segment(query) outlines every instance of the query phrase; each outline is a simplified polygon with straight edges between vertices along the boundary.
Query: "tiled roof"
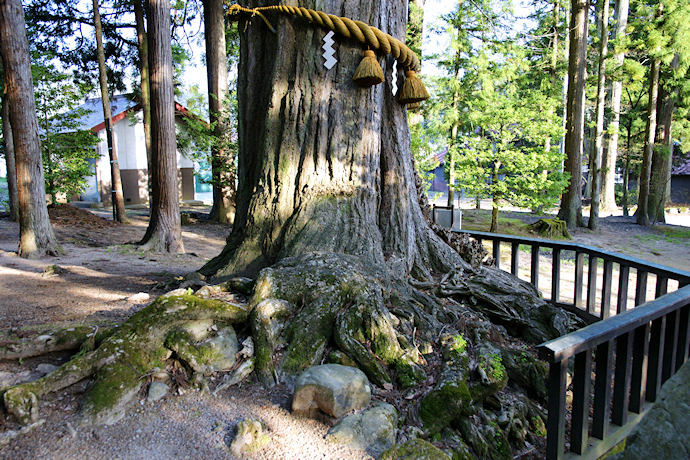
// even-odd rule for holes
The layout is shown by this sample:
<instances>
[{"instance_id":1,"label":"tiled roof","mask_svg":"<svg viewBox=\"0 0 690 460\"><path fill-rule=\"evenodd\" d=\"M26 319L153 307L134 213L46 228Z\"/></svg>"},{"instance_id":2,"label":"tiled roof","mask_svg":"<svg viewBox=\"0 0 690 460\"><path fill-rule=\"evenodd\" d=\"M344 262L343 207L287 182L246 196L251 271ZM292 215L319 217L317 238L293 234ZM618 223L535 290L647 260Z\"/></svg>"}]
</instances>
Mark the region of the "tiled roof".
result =
<instances>
[{"instance_id":1,"label":"tiled roof","mask_svg":"<svg viewBox=\"0 0 690 460\"><path fill-rule=\"evenodd\" d=\"M104 118L101 98L91 98L93 99L88 99L78 108L87 110L87 112L79 121L81 129L92 129L104 123ZM138 104L130 100L129 100L127 95L114 95L110 101L112 117L115 117Z\"/></svg>"}]
</instances>

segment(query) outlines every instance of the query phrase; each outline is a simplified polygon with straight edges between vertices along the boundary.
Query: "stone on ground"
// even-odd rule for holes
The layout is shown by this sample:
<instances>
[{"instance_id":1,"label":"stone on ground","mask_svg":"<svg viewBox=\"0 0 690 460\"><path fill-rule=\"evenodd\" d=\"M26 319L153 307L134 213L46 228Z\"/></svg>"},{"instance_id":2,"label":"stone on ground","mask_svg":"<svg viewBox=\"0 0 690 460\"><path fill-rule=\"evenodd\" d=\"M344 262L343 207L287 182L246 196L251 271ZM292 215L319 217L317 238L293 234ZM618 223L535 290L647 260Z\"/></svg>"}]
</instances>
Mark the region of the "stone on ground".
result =
<instances>
[{"instance_id":1,"label":"stone on ground","mask_svg":"<svg viewBox=\"0 0 690 460\"><path fill-rule=\"evenodd\" d=\"M263 427L260 421L256 420L243 420L237 426L237 432L236 436L232 442L230 448L232 454L238 457L256 452L267 445L270 441L270 437L263 433Z\"/></svg>"},{"instance_id":2,"label":"stone on ground","mask_svg":"<svg viewBox=\"0 0 690 460\"><path fill-rule=\"evenodd\" d=\"M392 405L384 403L372 408L362 411L361 413L347 416L331 429L325 438L329 441L346 445L352 448L365 450L372 455L377 456L396 443L397 412Z\"/></svg>"},{"instance_id":3,"label":"stone on ground","mask_svg":"<svg viewBox=\"0 0 690 460\"><path fill-rule=\"evenodd\" d=\"M371 398L371 391L368 379L362 371L356 368L335 364L326 364L309 368L300 375L296 382L292 405L292 410L294 414L310 417L316 415L318 410L331 416L338 418L352 411L362 409L370 404Z\"/></svg>"},{"instance_id":4,"label":"stone on ground","mask_svg":"<svg viewBox=\"0 0 690 460\"><path fill-rule=\"evenodd\" d=\"M148 390L147 399L150 403L161 399L168 393L169 389L168 385L160 382L150 382Z\"/></svg>"}]
</instances>

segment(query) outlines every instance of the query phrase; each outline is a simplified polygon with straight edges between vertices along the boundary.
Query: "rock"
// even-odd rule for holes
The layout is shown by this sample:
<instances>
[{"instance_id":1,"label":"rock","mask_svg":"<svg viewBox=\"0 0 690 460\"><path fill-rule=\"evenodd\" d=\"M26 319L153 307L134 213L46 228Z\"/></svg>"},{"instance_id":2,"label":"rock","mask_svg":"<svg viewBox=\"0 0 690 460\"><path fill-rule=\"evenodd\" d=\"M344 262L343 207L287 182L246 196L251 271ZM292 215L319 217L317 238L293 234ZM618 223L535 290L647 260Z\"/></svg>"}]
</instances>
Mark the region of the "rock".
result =
<instances>
[{"instance_id":1,"label":"rock","mask_svg":"<svg viewBox=\"0 0 690 460\"><path fill-rule=\"evenodd\" d=\"M57 265L51 265L44 268L42 276L45 277L56 276L61 275L67 273L67 270Z\"/></svg>"},{"instance_id":2,"label":"rock","mask_svg":"<svg viewBox=\"0 0 690 460\"><path fill-rule=\"evenodd\" d=\"M162 299L175 296L180 296L185 295L190 293L189 289L183 288L179 288L174 290L173 290L166 293L160 296L159 298L163 298Z\"/></svg>"},{"instance_id":3,"label":"rock","mask_svg":"<svg viewBox=\"0 0 690 460\"><path fill-rule=\"evenodd\" d=\"M337 418L351 411L361 409L367 406L371 400L371 389L367 378L363 372L356 368L335 364L326 364L309 368L300 375L295 384L295 392L293 397L292 408L293 413L306 416L312 416L318 410Z\"/></svg>"},{"instance_id":4,"label":"rock","mask_svg":"<svg viewBox=\"0 0 690 460\"><path fill-rule=\"evenodd\" d=\"M168 385L160 382L151 382L149 385L147 397L147 401L152 402L159 400L168 394L169 389Z\"/></svg>"},{"instance_id":5,"label":"rock","mask_svg":"<svg viewBox=\"0 0 690 460\"><path fill-rule=\"evenodd\" d=\"M191 321L185 324L182 328L183 331L187 333L192 341L196 342L200 342L208 338L211 331L214 325L214 321L210 319L205 320Z\"/></svg>"},{"instance_id":6,"label":"rock","mask_svg":"<svg viewBox=\"0 0 690 460\"><path fill-rule=\"evenodd\" d=\"M237 433L229 448L234 456L241 457L246 454L254 453L264 447L271 440L268 435L263 434L263 427L260 421L256 420L243 420L237 426Z\"/></svg>"},{"instance_id":7,"label":"rock","mask_svg":"<svg viewBox=\"0 0 690 460\"><path fill-rule=\"evenodd\" d=\"M677 459L690 457L690 425L687 421L690 417L690 401L688 397L690 393L690 362L686 362L675 375L665 382L654 405L628 437L624 451L608 458L615 460L644 459Z\"/></svg>"},{"instance_id":8,"label":"rock","mask_svg":"<svg viewBox=\"0 0 690 460\"><path fill-rule=\"evenodd\" d=\"M221 293L226 292L226 290L223 285L206 285L197 290L194 294L197 297L205 299L210 298L216 295Z\"/></svg>"},{"instance_id":9,"label":"rock","mask_svg":"<svg viewBox=\"0 0 690 460\"><path fill-rule=\"evenodd\" d=\"M404 443L392 447L384 452L379 458L379 460L451 460L451 457L443 451L430 443L421 439L413 439Z\"/></svg>"},{"instance_id":10,"label":"rock","mask_svg":"<svg viewBox=\"0 0 690 460\"><path fill-rule=\"evenodd\" d=\"M384 403L373 408L365 410L358 414L347 416L331 429L326 436L326 440L340 444L344 444L354 449L363 449L375 457L396 443L397 412L392 405Z\"/></svg>"},{"instance_id":11,"label":"rock","mask_svg":"<svg viewBox=\"0 0 690 460\"><path fill-rule=\"evenodd\" d=\"M239 349L237 338L234 330L231 326L227 326L218 330L216 336L204 342L203 346L211 349L215 353L217 353L217 357L208 361L206 366L218 370L226 370L232 368L236 361L236 355Z\"/></svg>"},{"instance_id":12,"label":"rock","mask_svg":"<svg viewBox=\"0 0 690 460\"><path fill-rule=\"evenodd\" d=\"M241 293L247 295L251 294L254 288L255 280L249 278L243 277L236 277L230 279L223 284L226 290L236 291Z\"/></svg>"},{"instance_id":13,"label":"rock","mask_svg":"<svg viewBox=\"0 0 690 460\"><path fill-rule=\"evenodd\" d=\"M147 293L143 292L139 292L139 293L133 295L127 298L126 300L131 303L139 303L148 301L150 299L150 295Z\"/></svg>"},{"instance_id":14,"label":"rock","mask_svg":"<svg viewBox=\"0 0 690 460\"><path fill-rule=\"evenodd\" d=\"M36 368L36 372L40 373L42 376L50 373L58 369L58 366L53 365L48 363L40 363Z\"/></svg>"}]
</instances>

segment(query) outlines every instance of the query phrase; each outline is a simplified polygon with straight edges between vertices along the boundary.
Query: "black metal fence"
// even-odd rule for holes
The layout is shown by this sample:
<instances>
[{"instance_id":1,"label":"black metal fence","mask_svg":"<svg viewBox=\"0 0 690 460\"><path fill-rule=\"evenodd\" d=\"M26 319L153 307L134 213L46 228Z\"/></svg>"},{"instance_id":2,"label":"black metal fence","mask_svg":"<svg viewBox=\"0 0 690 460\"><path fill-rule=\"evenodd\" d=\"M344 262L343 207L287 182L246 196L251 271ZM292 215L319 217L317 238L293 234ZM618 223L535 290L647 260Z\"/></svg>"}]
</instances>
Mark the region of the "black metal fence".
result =
<instances>
[{"instance_id":1,"label":"black metal fence","mask_svg":"<svg viewBox=\"0 0 690 460\"><path fill-rule=\"evenodd\" d=\"M577 314L592 324L577 331L539 346L540 354L550 365L547 434L547 459L581 455L588 458L596 458L623 440L656 399L659 389L688 359L690 351L690 272L670 268L594 247L565 242L464 231L479 240L492 240L492 250L497 266L501 268L501 244L510 246L511 273L518 275L521 248L525 248L530 260L530 282L539 289L540 252L545 249L551 252L551 302ZM567 250L573 253L573 292L567 293L562 290L562 256ZM652 300L647 302L650 274L656 280ZM572 375L572 393L568 390L567 377L570 368ZM633 298L636 308L627 309L628 298ZM562 302L566 294L572 294L572 302ZM617 281L617 294L613 296L613 282ZM585 285L585 258L587 258L587 280ZM630 280L635 277L633 292ZM615 296L615 311L611 308Z\"/></svg>"}]
</instances>

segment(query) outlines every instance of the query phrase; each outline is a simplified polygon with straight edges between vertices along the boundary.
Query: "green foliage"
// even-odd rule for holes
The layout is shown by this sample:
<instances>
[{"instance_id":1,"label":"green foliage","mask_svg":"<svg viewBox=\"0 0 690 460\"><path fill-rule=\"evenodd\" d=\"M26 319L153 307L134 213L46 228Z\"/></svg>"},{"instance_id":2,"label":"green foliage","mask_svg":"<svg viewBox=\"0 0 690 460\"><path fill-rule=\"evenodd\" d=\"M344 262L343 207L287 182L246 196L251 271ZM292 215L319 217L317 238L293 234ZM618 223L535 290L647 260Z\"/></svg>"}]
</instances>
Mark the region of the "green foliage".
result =
<instances>
[{"instance_id":1,"label":"green foliage","mask_svg":"<svg viewBox=\"0 0 690 460\"><path fill-rule=\"evenodd\" d=\"M58 194L72 195L80 193L86 185L86 178L93 173L88 160L98 157L95 148L99 140L90 130L80 129L80 118L88 114L86 110L77 107L90 89L88 86L72 82L70 76L60 72L51 64L36 64L31 68L34 80L37 114L40 127L41 150L46 182L46 193L50 195L54 204Z\"/></svg>"},{"instance_id":2,"label":"green foliage","mask_svg":"<svg viewBox=\"0 0 690 460\"><path fill-rule=\"evenodd\" d=\"M222 131L222 135L218 136L214 135L215 125L205 121L208 115L207 95L199 91L198 86L194 85L189 90L189 96L186 102L190 116L184 117L181 124L177 125L177 140L178 150L188 158L192 159L201 165L201 172L197 172L202 183L214 184L214 179L205 172L212 163L211 151L216 150L222 153L222 158L219 163L221 183L217 185L222 187L235 184L228 184L227 181L235 177L237 152L238 148L236 127L237 123L237 100L235 91L230 91L224 103L225 110L229 113L229 126Z\"/></svg>"},{"instance_id":3,"label":"green foliage","mask_svg":"<svg viewBox=\"0 0 690 460\"><path fill-rule=\"evenodd\" d=\"M425 133L425 129L421 123L410 126L411 142L411 150L414 160L415 167L423 183L423 189L425 193L429 190L431 183L435 176L432 172L439 164L438 160L434 154L430 143Z\"/></svg>"}]
</instances>

